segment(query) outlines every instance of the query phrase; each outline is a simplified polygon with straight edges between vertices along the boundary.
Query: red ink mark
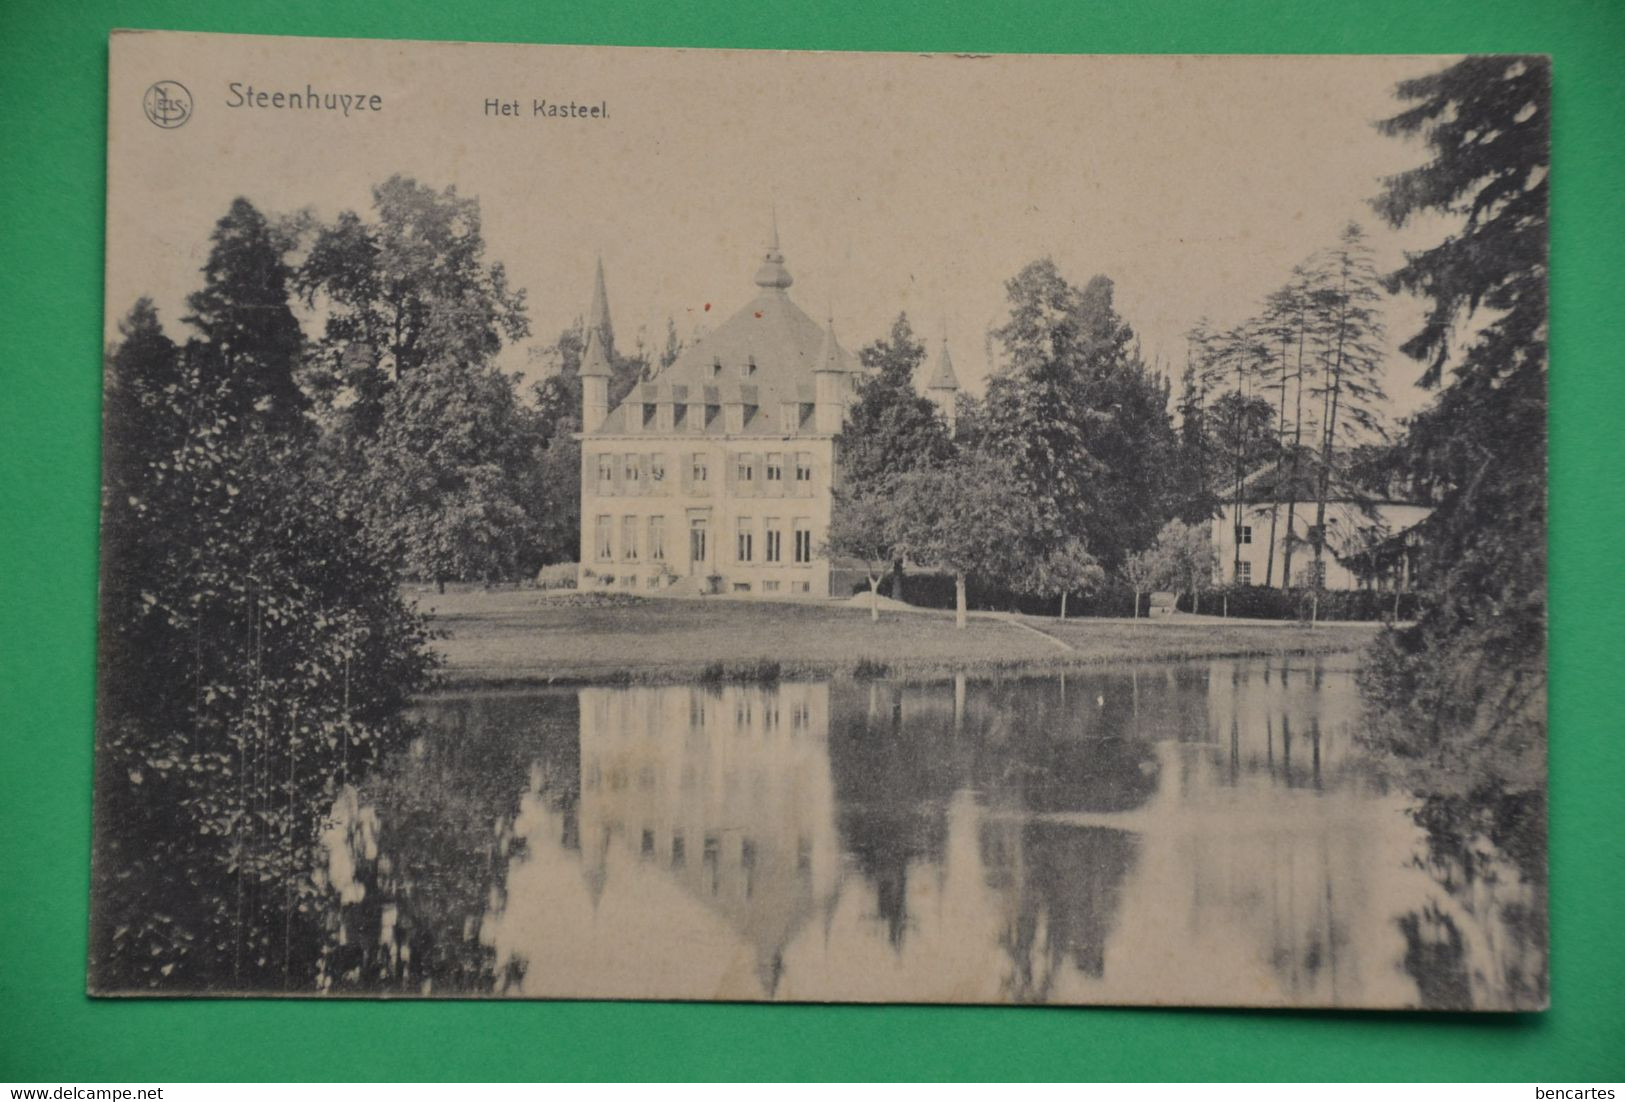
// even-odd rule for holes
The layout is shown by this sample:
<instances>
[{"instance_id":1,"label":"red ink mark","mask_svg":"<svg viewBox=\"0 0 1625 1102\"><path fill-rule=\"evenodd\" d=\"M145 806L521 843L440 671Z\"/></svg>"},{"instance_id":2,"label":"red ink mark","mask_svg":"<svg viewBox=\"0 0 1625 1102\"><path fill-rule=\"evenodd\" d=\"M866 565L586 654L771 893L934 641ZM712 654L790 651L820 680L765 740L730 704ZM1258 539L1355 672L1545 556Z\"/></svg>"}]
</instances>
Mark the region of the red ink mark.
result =
<instances>
[{"instance_id":1,"label":"red ink mark","mask_svg":"<svg viewBox=\"0 0 1625 1102\"><path fill-rule=\"evenodd\" d=\"M711 304L707 302L704 306L704 311L708 312L711 308Z\"/></svg>"},{"instance_id":2,"label":"red ink mark","mask_svg":"<svg viewBox=\"0 0 1625 1102\"><path fill-rule=\"evenodd\" d=\"M761 311L754 312L754 316L759 319L763 316Z\"/></svg>"}]
</instances>

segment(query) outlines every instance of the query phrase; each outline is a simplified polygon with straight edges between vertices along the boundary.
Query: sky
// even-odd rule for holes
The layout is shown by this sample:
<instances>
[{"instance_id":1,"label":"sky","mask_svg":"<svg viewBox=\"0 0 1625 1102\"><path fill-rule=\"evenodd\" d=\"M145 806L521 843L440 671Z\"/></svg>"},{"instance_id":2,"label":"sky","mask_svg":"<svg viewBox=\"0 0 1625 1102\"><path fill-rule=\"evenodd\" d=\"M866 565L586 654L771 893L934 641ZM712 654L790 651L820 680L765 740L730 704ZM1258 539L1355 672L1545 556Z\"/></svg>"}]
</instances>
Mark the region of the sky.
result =
<instances>
[{"instance_id":1,"label":"sky","mask_svg":"<svg viewBox=\"0 0 1625 1102\"><path fill-rule=\"evenodd\" d=\"M932 56L396 43L142 33L115 36L110 85L108 328L144 293L177 334L187 292L197 286L212 224L240 194L269 213L308 209L321 218L369 207L371 186L397 172L480 199L487 251L527 293L534 345L549 342L588 307L595 261L602 257L619 344L627 348L641 329L659 346L670 317L684 339L744 305L775 214L796 300L814 316L832 315L841 341L854 350L884 334L900 310L936 345L947 336L962 383L979 392L988 366L983 335L1005 315L1005 280L1046 254L1076 283L1102 273L1115 280L1117 308L1140 335L1145 356L1179 378L1188 328L1204 316L1220 327L1239 322L1351 218L1367 226L1384 271L1449 231L1438 218L1391 231L1368 206L1384 177L1427 160L1422 144L1380 136L1371 123L1396 111L1395 82L1442 67L1450 58ZM241 89L380 95L381 111L330 112L232 106ZM156 128L142 115L142 92L157 79L181 81L196 100L191 120L179 129ZM1417 367L1394 351L1386 375L1393 416L1418 408ZM1415 330L1423 304L1398 298L1386 310L1394 348ZM531 113L536 99L606 106L607 118L547 118ZM504 367L527 368L524 346L505 352ZM489 112L489 100L517 103L517 116Z\"/></svg>"}]
</instances>

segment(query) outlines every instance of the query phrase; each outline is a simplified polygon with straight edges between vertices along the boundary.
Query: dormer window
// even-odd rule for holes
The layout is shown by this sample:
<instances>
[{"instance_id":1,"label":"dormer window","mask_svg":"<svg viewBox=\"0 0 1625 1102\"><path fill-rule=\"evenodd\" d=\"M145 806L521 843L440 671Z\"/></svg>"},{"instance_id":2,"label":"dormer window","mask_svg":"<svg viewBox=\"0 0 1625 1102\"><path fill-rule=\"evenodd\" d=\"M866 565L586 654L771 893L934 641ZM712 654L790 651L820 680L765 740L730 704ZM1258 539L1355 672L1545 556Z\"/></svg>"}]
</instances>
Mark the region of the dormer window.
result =
<instances>
[{"instance_id":1,"label":"dormer window","mask_svg":"<svg viewBox=\"0 0 1625 1102\"><path fill-rule=\"evenodd\" d=\"M756 375L757 367L754 357L750 357L740 368L741 377L746 378Z\"/></svg>"},{"instance_id":2,"label":"dormer window","mask_svg":"<svg viewBox=\"0 0 1625 1102\"><path fill-rule=\"evenodd\" d=\"M711 375L713 378L721 376L722 371L722 365L719 358L713 360Z\"/></svg>"}]
</instances>

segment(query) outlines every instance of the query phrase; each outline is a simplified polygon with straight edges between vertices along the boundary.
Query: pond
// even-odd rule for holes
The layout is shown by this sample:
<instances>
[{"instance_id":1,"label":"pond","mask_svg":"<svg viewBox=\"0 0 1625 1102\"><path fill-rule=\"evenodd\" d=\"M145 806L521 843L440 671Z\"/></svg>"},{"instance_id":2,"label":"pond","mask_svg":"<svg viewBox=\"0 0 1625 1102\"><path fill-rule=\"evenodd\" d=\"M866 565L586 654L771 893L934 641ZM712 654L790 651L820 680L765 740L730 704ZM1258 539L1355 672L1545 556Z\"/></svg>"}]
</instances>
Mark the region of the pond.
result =
<instances>
[{"instance_id":1,"label":"pond","mask_svg":"<svg viewBox=\"0 0 1625 1102\"><path fill-rule=\"evenodd\" d=\"M1388 789L1360 752L1353 657L1196 661L1030 677L597 687L441 696L420 705L427 733L335 806L321 879L343 904L322 968L324 990L559 997L1517 1008L1544 1001L1546 968L1540 892L1479 838L1465 867L1418 827L1409 795Z\"/></svg>"}]
</instances>

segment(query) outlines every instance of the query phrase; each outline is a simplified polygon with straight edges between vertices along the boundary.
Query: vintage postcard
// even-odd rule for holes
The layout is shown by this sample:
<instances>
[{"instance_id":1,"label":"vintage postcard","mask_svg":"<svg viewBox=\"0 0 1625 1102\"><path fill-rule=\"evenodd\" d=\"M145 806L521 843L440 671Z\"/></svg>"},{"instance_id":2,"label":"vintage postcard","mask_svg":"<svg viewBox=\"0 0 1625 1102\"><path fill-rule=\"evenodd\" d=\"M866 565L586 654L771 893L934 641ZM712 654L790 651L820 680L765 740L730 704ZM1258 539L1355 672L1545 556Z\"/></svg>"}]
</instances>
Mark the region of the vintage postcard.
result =
<instances>
[{"instance_id":1,"label":"vintage postcard","mask_svg":"<svg viewBox=\"0 0 1625 1102\"><path fill-rule=\"evenodd\" d=\"M848 54L359 41L126 32L110 41L102 574L90 988L92 993L1193 1005L1525 1010L1546 1006L1546 314L1550 64L1544 57L1101 57Z\"/></svg>"}]
</instances>

